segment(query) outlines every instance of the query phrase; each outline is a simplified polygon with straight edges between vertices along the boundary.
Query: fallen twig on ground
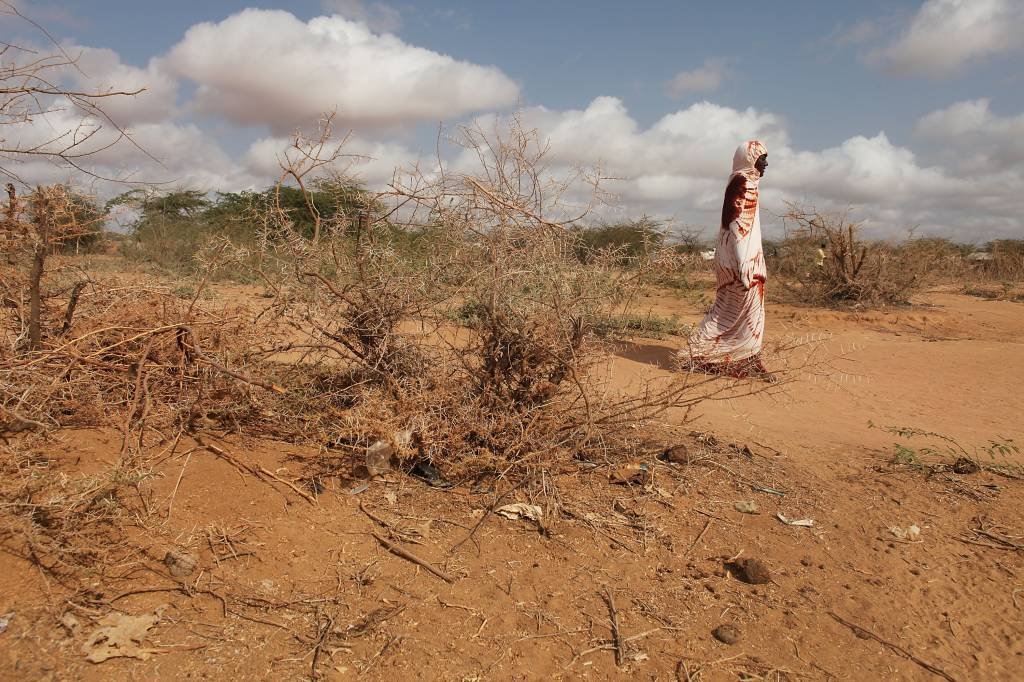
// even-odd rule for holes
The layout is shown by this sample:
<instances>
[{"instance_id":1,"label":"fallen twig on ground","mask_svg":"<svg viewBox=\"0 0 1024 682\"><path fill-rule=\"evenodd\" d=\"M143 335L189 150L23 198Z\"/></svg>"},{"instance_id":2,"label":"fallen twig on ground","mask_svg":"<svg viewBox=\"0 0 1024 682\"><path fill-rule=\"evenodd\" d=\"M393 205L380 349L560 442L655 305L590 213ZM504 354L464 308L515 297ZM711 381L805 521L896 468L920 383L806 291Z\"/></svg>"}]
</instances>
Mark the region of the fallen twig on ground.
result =
<instances>
[{"instance_id":1,"label":"fallen twig on ground","mask_svg":"<svg viewBox=\"0 0 1024 682\"><path fill-rule=\"evenodd\" d=\"M619 622L618 611L615 605L614 598L609 588L605 585L604 595L610 614L613 642L615 646L615 660L617 666L621 666L625 659L625 654L623 642L619 627Z\"/></svg>"},{"instance_id":2,"label":"fallen twig on ground","mask_svg":"<svg viewBox=\"0 0 1024 682\"><path fill-rule=\"evenodd\" d=\"M712 518L708 518L708 519L700 533L698 535L686 550L683 554L684 557L689 555L689 554L700 540L701 540L710 527L713 520Z\"/></svg>"},{"instance_id":3,"label":"fallen twig on ground","mask_svg":"<svg viewBox=\"0 0 1024 682\"><path fill-rule=\"evenodd\" d=\"M910 660L930 672L945 679L949 682L956 682L956 679L941 669L924 661L898 645L884 639L873 632L863 627L846 620L834 612L829 610L829 615L838 622L854 631L855 633L872 639Z\"/></svg>"},{"instance_id":4,"label":"fallen twig on ground","mask_svg":"<svg viewBox=\"0 0 1024 682\"><path fill-rule=\"evenodd\" d=\"M498 496L486 510L480 520L475 524L470 532L450 549L448 554L451 555L466 542L473 538L476 532L484 522L494 511L504 499L514 492L524 487L533 480L533 476L531 475L526 477L517 484Z\"/></svg>"},{"instance_id":5,"label":"fallen twig on ground","mask_svg":"<svg viewBox=\"0 0 1024 682\"><path fill-rule=\"evenodd\" d=\"M391 542L373 532L369 533L386 549L397 556L420 566L429 572L450 584L455 582L455 579L442 571L428 562L418 557L407 550L396 544Z\"/></svg>"}]
</instances>

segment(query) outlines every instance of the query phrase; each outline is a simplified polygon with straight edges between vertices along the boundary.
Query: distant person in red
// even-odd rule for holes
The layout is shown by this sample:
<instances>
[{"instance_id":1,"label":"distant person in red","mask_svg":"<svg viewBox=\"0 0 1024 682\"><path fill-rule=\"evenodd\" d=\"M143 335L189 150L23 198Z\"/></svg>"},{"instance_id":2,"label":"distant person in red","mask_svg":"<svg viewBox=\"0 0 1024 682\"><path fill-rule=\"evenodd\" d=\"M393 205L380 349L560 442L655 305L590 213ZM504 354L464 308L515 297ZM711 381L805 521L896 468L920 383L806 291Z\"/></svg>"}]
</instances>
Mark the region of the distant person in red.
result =
<instances>
[{"instance_id":1,"label":"distant person in red","mask_svg":"<svg viewBox=\"0 0 1024 682\"><path fill-rule=\"evenodd\" d=\"M681 353L685 365L692 369L742 378L751 377L775 382L775 377L766 369L760 357L765 325L764 304L766 273L759 216L759 184L767 166L767 150L761 142L752 140L740 145L734 156L732 171L725 194L718 240L714 258L717 283L716 298L713 306L690 338L688 352Z\"/></svg>"}]
</instances>

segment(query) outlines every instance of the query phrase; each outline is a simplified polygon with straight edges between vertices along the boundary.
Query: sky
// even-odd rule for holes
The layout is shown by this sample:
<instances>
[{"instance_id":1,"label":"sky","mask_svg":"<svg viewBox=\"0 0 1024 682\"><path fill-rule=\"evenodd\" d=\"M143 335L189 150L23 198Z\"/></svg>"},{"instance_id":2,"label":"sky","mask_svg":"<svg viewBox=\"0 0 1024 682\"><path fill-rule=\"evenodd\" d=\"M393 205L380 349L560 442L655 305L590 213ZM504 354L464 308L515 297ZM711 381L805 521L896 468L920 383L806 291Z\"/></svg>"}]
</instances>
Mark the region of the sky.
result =
<instances>
[{"instance_id":1,"label":"sky","mask_svg":"<svg viewBox=\"0 0 1024 682\"><path fill-rule=\"evenodd\" d=\"M748 138L762 139L769 150L769 169L762 183L762 220L769 234L778 233L787 201L805 202L827 211L847 211L873 236L935 235L976 242L1024 234L1024 40L1024 0L930 0L827 2L818 0L646 2L377 2L373 0L297 0L292 2L67 0L18 1L19 10L48 30L80 64L63 77L79 88L147 89L106 107L147 153L120 143L91 160L105 174L210 191L264 187L273 181L291 130L311 127L327 111L335 111L337 128L352 131L349 150L372 158L353 169L371 189L391 179L393 168L432 157L439 127L517 115L548 144L552 170L599 163L610 176L614 202L597 217L613 219L648 215L713 235L734 148ZM75 112L65 111L2 131L5 149L15 140L35 141L76 125ZM5 41L46 48L45 38L30 26L9 15L0 19ZM26 182L76 180L67 169L29 160L16 170ZM446 150L444 163L465 164L457 150Z\"/></svg>"}]
</instances>

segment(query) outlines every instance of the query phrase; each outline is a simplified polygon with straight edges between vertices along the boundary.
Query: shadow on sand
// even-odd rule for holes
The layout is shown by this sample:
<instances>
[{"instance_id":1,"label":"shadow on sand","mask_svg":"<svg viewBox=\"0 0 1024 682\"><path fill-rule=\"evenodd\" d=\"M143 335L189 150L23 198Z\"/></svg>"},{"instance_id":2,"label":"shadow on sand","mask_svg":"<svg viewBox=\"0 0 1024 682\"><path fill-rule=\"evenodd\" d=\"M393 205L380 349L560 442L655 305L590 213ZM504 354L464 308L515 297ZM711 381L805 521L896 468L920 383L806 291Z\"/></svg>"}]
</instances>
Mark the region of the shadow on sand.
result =
<instances>
[{"instance_id":1,"label":"shadow on sand","mask_svg":"<svg viewBox=\"0 0 1024 682\"><path fill-rule=\"evenodd\" d=\"M644 363L665 371L678 371L678 362L675 357L676 349L660 345L640 343L626 342L614 353L619 357L640 363Z\"/></svg>"}]
</instances>

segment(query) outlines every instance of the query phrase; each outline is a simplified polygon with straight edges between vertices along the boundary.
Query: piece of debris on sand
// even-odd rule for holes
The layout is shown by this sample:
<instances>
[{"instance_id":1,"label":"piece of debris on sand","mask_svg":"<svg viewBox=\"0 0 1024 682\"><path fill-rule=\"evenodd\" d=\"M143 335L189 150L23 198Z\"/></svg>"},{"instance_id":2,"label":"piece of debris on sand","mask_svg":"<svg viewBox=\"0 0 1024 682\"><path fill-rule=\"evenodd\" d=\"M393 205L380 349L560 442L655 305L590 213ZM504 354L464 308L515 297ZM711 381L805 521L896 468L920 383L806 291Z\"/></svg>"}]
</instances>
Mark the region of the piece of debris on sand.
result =
<instances>
[{"instance_id":1,"label":"piece of debris on sand","mask_svg":"<svg viewBox=\"0 0 1024 682\"><path fill-rule=\"evenodd\" d=\"M747 501L737 501L734 506L734 507L738 512L746 514L759 514L759 507L755 500L749 500Z\"/></svg>"},{"instance_id":2,"label":"piece of debris on sand","mask_svg":"<svg viewBox=\"0 0 1024 682\"><path fill-rule=\"evenodd\" d=\"M149 631L161 620L164 607L159 607L153 614L131 615L116 613L107 614L97 622L98 626L83 645L82 650L87 660L93 663L100 663L112 658L127 657L147 660L153 653L162 653L160 649L143 648L139 646L145 639Z\"/></svg>"},{"instance_id":3,"label":"piece of debris on sand","mask_svg":"<svg viewBox=\"0 0 1024 682\"><path fill-rule=\"evenodd\" d=\"M543 511L539 506L525 503L513 503L495 509L494 513L513 520L526 519L539 522L543 515Z\"/></svg>"}]
</instances>

